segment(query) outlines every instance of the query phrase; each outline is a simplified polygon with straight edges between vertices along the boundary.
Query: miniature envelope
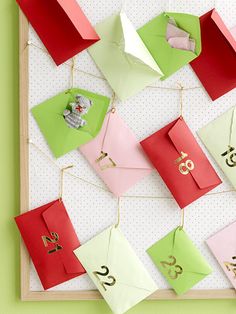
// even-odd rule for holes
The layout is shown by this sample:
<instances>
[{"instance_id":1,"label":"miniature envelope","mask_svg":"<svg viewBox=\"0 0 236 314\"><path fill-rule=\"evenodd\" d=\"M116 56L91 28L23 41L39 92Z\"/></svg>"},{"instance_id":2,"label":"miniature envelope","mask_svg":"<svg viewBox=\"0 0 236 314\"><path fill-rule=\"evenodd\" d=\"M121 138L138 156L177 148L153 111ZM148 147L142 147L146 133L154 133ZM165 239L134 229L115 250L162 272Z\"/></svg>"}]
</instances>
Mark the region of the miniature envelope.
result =
<instances>
[{"instance_id":1,"label":"miniature envelope","mask_svg":"<svg viewBox=\"0 0 236 314\"><path fill-rule=\"evenodd\" d=\"M220 184L221 181L205 155L182 117L180 117L141 142L142 147L152 162L177 202L181 208L183 208L199 198Z\"/></svg>"},{"instance_id":2,"label":"miniature envelope","mask_svg":"<svg viewBox=\"0 0 236 314\"><path fill-rule=\"evenodd\" d=\"M201 52L201 35L199 19L197 16L187 14L179 13L171 13L163 13L150 21L138 30L138 33L164 74L164 76L160 79L164 80L194 59L198 57ZM179 28L183 30L188 33L190 38L195 41L195 52L182 49L178 49L171 47L166 38L167 32L168 22L170 18L174 20Z\"/></svg>"},{"instance_id":3,"label":"miniature envelope","mask_svg":"<svg viewBox=\"0 0 236 314\"><path fill-rule=\"evenodd\" d=\"M218 98L236 87L236 41L231 33L227 28L217 12L213 9L200 17L202 44L202 54L190 64L212 100L214 100Z\"/></svg>"},{"instance_id":4,"label":"miniature envelope","mask_svg":"<svg viewBox=\"0 0 236 314\"><path fill-rule=\"evenodd\" d=\"M74 252L86 270L88 274L100 292L112 310L116 314L122 314L153 293L158 289L156 285L124 236L118 227L112 226L107 229L74 251Z\"/></svg>"},{"instance_id":5,"label":"miniature envelope","mask_svg":"<svg viewBox=\"0 0 236 314\"><path fill-rule=\"evenodd\" d=\"M74 255L73 250L79 246L80 244L67 212L62 201L57 200L27 212L15 218L18 227L25 244L31 257L44 289L48 289L85 273L84 269L78 260Z\"/></svg>"},{"instance_id":6,"label":"miniature envelope","mask_svg":"<svg viewBox=\"0 0 236 314\"><path fill-rule=\"evenodd\" d=\"M120 14L109 17L96 26L95 28L101 39L100 41L88 49L89 52L112 88L120 99L123 100L135 94L151 83L155 80L160 78L163 74L137 33L135 29L127 17L125 13L121 12Z\"/></svg>"},{"instance_id":7,"label":"miniature envelope","mask_svg":"<svg viewBox=\"0 0 236 314\"><path fill-rule=\"evenodd\" d=\"M173 288L178 295L180 295L186 292L212 272L211 268L189 238L182 228L178 227L172 231L163 238L151 246L147 251L156 266L165 277L168 282Z\"/></svg>"},{"instance_id":8,"label":"miniature envelope","mask_svg":"<svg viewBox=\"0 0 236 314\"><path fill-rule=\"evenodd\" d=\"M99 132L101 128L110 102L109 98L80 89L73 88L69 91L66 91L57 95L50 99L36 106L32 109L32 113L38 124L52 152L56 158L61 156L92 140ZM88 113L82 117L88 124L78 129L70 128L65 121L63 113L69 103L74 100L75 94L81 94L88 98L92 101L92 105Z\"/></svg>"},{"instance_id":9,"label":"miniature envelope","mask_svg":"<svg viewBox=\"0 0 236 314\"><path fill-rule=\"evenodd\" d=\"M29 20L35 30L41 39L45 46L57 65L59 65L69 59L99 40L99 38L92 26L78 4L76 0L55 0L51 1L45 0L17 0L20 7Z\"/></svg>"},{"instance_id":10,"label":"miniature envelope","mask_svg":"<svg viewBox=\"0 0 236 314\"><path fill-rule=\"evenodd\" d=\"M144 154L140 145L132 131L127 126L117 113L109 112L106 117L101 131L95 139L88 143L80 147L80 151L87 159L94 169L115 196L120 196L140 180L151 173L152 167Z\"/></svg>"},{"instance_id":11,"label":"miniature envelope","mask_svg":"<svg viewBox=\"0 0 236 314\"><path fill-rule=\"evenodd\" d=\"M236 290L236 221L223 229L211 237L206 241L210 249L222 268L228 278Z\"/></svg>"},{"instance_id":12,"label":"miniature envelope","mask_svg":"<svg viewBox=\"0 0 236 314\"><path fill-rule=\"evenodd\" d=\"M236 107L232 107L232 108L213 121L204 127L198 132L199 136L211 154L236 189Z\"/></svg>"}]
</instances>

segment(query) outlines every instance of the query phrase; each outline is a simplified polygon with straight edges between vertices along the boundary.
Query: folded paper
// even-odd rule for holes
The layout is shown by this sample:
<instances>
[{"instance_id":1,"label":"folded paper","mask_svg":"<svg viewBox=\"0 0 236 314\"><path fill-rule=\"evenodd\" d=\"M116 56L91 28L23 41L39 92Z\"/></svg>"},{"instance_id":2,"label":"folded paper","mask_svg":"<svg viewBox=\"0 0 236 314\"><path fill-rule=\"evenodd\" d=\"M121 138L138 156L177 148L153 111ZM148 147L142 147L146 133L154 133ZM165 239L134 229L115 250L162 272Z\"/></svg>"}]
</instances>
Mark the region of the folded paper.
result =
<instances>
[{"instance_id":1,"label":"folded paper","mask_svg":"<svg viewBox=\"0 0 236 314\"><path fill-rule=\"evenodd\" d=\"M71 222L63 203L60 199L52 202L25 213L15 218L16 223L26 246L31 257L44 289L48 289L85 273L84 268L75 256L73 250L80 246L80 243Z\"/></svg>"},{"instance_id":2,"label":"folded paper","mask_svg":"<svg viewBox=\"0 0 236 314\"><path fill-rule=\"evenodd\" d=\"M73 57L99 40L99 38L89 21L81 9L76 0L55 0L51 1L45 0L17 0L20 7L29 20L31 24L37 33L57 65L59 65L64 62Z\"/></svg>"},{"instance_id":3,"label":"folded paper","mask_svg":"<svg viewBox=\"0 0 236 314\"><path fill-rule=\"evenodd\" d=\"M144 154L140 145L133 133L119 116L117 112L109 112L106 117L101 131L95 139L80 147L80 151L86 158L93 168L109 188L114 195L120 196L140 180L151 173L152 167Z\"/></svg>"},{"instance_id":4,"label":"folded paper","mask_svg":"<svg viewBox=\"0 0 236 314\"><path fill-rule=\"evenodd\" d=\"M110 17L98 24L95 28L101 39L101 40L91 47L88 50L90 54L112 88L120 99L123 100L135 94L141 90L146 86L163 75L161 71L137 33L134 27L129 20L124 12Z\"/></svg>"},{"instance_id":5,"label":"folded paper","mask_svg":"<svg viewBox=\"0 0 236 314\"><path fill-rule=\"evenodd\" d=\"M124 236L118 227L112 226L107 229L74 251L76 255L86 270L88 274L112 310L116 314L122 314L153 293L158 289L156 285Z\"/></svg>"},{"instance_id":6,"label":"folded paper","mask_svg":"<svg viewBox=\"0 0 236 314\"><path fill-rule=\"evenodd\" d=\"M138 30L138 33L162 71L164 75L161 79L163 80L173 74L181 68L199 56L201 52L201 35L199 18L193 15L180 13L163 13L153 19ZM176 26L173 25L173 20Z\"/></svg>"},{"instance_id":7,"label":"folded paper","mask_svg":"<svg viewBox=\"0 0 236 314\"><path fill-rule=\"evenodd\" d=\"M204 127L198 132L199 136L213 157L224 172L235 188L236 188L236 107L232 107L232 108L213 121Z\"/></svg>"},{"instance_id":8,"label":"folded paper","mask_svg":"<svg viewBox=\"0 0 236 314\"><path fill-rule=\"evenodd\" d=\"M218 232L212 236L206 241L210 249L230 281L236 290L236 221Z\"/></svg>"},{"instance_id":9,"label":"folded paper","mask_svg":"<svg viewBox=\"0 0 236 314\"><path fill-rule=\"evenodd\" d=\"M214 8L202 16L200 18L202 42L202 51L199 57L190 64L212 100L215 100L236 87L236 40L228 29Z\"/></svg>"},{"instance_id":10,"label":"folded paper","mask_svg":"<svg viewBox=\"0 0 236 314\"><path fill-rule=\"evenodd\" d=\"M180 207L183 208L190 204L217 186L221 183L220 179L200 147L189 128L182 117L180 117L141 142L142 147L164 181Z\"/></svg>"},{"instance_id":11,"label":"folded paper","mask_svg":"<svg viewBox=\"0 0 236 314\"><path fill-rule=\"evenodd\" d=\"M182 228L178 227L172 231L163 238L151 246L147 251L156 266L164 276L170 285L175 291L179 295L186 293L186 292L212 272L211 268L189 238L188 236Z\"/></svg>"},{"instance_id":12,"label":"folded paper","mask_svg":"<svg viewBox=\"0 0 236 314\"><path fill-rule=\"evenodd\" d=\"M36 106L32 109L32 113L38 124L40 129L44 136L53 154L57 158L65 154L90 141L97 136L101 128L110 102L109 98L80 89L73 88L71 90L63 92L44 102ZM83 115L83 118L86 122L84 126L77 129L69 127L66 122L65 118L63 114L68 105L73 102L77 94L80 94L89 99L93 105L90 108L87 114Z\"/></svg>"}]
</instances>

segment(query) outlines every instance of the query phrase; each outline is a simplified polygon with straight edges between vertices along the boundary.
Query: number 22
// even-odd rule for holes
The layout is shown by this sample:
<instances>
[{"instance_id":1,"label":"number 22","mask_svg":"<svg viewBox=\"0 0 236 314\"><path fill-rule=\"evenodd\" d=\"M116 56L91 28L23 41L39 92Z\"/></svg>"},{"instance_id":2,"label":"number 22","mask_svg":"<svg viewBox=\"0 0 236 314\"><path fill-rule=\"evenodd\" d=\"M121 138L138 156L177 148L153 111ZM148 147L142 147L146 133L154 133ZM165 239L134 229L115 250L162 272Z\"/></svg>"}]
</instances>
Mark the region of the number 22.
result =
<instances>
[{"instance_id":1,"label":"number 22","mask_svg":"<svg viewBox=\"0 0 236 314\"><path fill-rule=\"evenodd\" d=\"M183 268L181 266L177 265L175 265L176 263L176 259L175 257L171 255L170 257L169 255L169 259L173 261L169 262L165 261L161 261L160 263L164 269L165 268L167 267L165 266L169 266L168 274L170 278L174 280L178 278L178 276L182 274L183 272ZM172 266L174 266L175 270L171 269Z\"/></svg>"},{"instance_id":2,"label":"number 22","mask_svg":"<svg viewBox=\"0 0 236 314\"><path fill-rule=\"evenodd\" d=\"M103 269L106 271L102 272L98 271L94 271L93 273L99 281L99 282L105 291L107 291L106 285L107 286L111 286L115 285L116 281L116 279L112 276L108 276L109 272L109 268L107 266L103 265L102 267L101 265L101 269ZM111 282L105 281L101 281L101 278L100 280L99 276L103 276L106 277L111 280Z\"/></svg>"}]
</instances>

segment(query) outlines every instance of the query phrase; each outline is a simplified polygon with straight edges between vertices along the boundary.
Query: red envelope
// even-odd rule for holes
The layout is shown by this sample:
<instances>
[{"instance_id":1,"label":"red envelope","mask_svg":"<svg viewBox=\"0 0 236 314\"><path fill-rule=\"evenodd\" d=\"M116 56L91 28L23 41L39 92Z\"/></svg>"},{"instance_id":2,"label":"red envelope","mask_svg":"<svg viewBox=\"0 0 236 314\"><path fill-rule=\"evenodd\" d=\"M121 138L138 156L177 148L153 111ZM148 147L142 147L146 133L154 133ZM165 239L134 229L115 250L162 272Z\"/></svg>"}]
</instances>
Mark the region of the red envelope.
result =
<instances>
[{"instance_id":1,"label":"red envelope","mask_svg":"<svg viewBox=\"0 0 236 314\"><path fill-rule=\"evenodd\" d=\"M222 182L208 160L182 117L180 117L141 142L141 145L149 158L159 173L181 208L185 207L197 199L217 186Z\"/></svg>"},{"instance_id":2,"label":"red envelope","mask_svg":"<svg viewBox=\"0 0 236 314\"><path fill-rule=\"evenodd\" d=\"M202 51L199 57L194 60L190 63L195 72L211 98L213 101L236 87L236 41L231 33L227 28L215 9L214 9L200 17L201 34L202 44Z\"/></svg>"},{"instance_id":3,"label":"red envelope","mask_svg":"<svg viewBox=\"0 0 236 314\"><path fill-rule=\"evenodd\" d=\"M74 56L99 40L99 37L78 4L76 0L17 0L20 7L28 19L57 65L59 65Z\"/></svg>"},{"instance_id":4,"label":"red envelope","mask_svg":"<svg viewBox=\"0 0 236 314\"><path fill-rule=\"evenodd\" d=\"M74 254L73 251L80 246L80 243L75 232L67 212L62 201L57 200L23 214L15 218L17 225L34 264L42 284L45 290L85 273L84 269Z\"/></svg>"}]
</instances>

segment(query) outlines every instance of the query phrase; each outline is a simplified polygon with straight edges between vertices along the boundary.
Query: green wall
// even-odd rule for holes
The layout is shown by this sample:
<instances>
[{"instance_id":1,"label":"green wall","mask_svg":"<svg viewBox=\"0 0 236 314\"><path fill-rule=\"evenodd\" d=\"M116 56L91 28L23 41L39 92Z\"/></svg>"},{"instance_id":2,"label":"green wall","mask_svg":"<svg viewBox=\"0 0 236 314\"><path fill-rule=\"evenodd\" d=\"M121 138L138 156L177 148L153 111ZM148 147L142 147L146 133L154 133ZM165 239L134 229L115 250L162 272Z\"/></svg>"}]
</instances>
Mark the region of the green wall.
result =
<instances>
[{"instance_id":1,"label":"green wall","mask_svg":"<svg viewBox=\"0 0 236 314\"><path fill-rule=\"evenodd\" d=\"M109 314L110 312L104 301L60 302L21 302L19 298L20 292L20 283L19 240L19 236L12 218L19 213L19 154L18 91L18 9L14 0L0 0L0 37L1 41L0 52L1 90L1 100L2 113L0 125L1 146L0 151L0 165L1 169L0 174L1 182L0 207L1 261L0 266L0 314L66 314L64 313L73 314L77 313L84 314ZM167 314L183 314L188 313L195 314L199 313L216 314L232 314L236 313L236 300L222 301L212 301L146 301L137 306L128 313L133 314L152 314L156 313Z\"/></svg>"}]
</instances>

